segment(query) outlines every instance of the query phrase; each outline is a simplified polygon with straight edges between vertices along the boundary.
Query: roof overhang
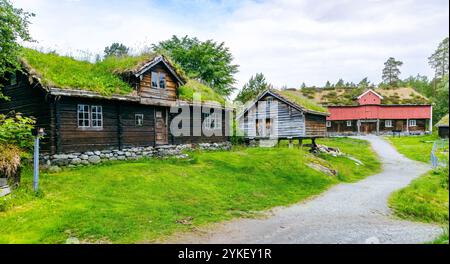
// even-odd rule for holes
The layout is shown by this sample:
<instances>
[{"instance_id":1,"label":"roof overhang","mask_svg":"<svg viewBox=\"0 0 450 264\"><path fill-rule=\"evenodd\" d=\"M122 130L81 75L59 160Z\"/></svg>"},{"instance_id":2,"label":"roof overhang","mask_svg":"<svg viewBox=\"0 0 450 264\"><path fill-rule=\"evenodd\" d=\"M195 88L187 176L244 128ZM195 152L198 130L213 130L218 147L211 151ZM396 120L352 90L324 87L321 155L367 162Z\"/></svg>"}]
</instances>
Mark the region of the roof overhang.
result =
<instances>
[{"instance_id":1,"label":"roof overhang","mask_svg":"<svg viewBox=\"0 0 450 264\"><path fill-rule=\"evenodd\" d=\"M163 56L157 56L152 60L143 65L140 69L139 69L133 74L137 77L139 77L145 73L153 67L159 63L163 63L169 71L177 80L180 84L184 84L184 82L182 79L175 71L172 67L166 60Z\"/></svg>"},{"instance_id":2,"label":"roof overhang","mask_svg":"<svg viewBox=\"0 0 450 264\"><path fill-rule=\"evenodd\" d=\"M384 99L383 96L382 96L374 91L373 89L370 89L368 90L356 98L358 99L362 98L364 96L368 93L370 92L374 94L380 98L380 99Z\"/></svg>"}]
</instances>

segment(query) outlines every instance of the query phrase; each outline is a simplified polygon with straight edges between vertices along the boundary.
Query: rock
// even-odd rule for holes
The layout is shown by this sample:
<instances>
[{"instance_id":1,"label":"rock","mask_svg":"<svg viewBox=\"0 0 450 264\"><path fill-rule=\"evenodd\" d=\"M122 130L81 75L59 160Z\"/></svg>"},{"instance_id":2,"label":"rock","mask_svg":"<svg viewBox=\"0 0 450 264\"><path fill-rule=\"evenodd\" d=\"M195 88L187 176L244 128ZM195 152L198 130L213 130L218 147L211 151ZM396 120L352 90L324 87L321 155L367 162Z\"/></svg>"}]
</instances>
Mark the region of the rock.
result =
<instances>
[{"instance_id":1,"label":"rock","mask_svg":"<svg viewBox=\"0 0 450 264\"><path fill-rule=\"evenodd\" d=\"M95 151L94 154L95 155L99 156L101 153L100 151Z\"/></svg>"},{"instance_id":2,"label":"rock","mask_svg":"<svg viewBox=\"0 0 450 264\"><path fill-rule=\"evenodd\" d=\"M57 173L61 171L61 168L58 166L50 166L48 170L49 170L49 172L53 173Z\"/></svg>"},{"instance_id":3,"label":"rock","mask_svg":"<svg viewBox=\"0 0 450 264\"><path fill-rule=\"evenodd\" d=\"M88 160L89 162L89 163L93 164L97 164L101 162L101 158L99 156L93 155L95 156L90 156Z\"/></svg>"},{"instance_id":4,"label":"rock","mask_svg":"<svg viewBox=\"0 0 450 264\"><path fill-rule=\"evenodd\" d=\"M6 185L2 187L0 187L0 197L3 197L10 194L11 192L10 187Z\"/></svg>"},{"instance_id":5,"label":"rock","mask_svg":"<svg viewBox=\"0 0 450 264\"><path fill-rule=\"evenodd\" d=\"M120 160L124 160L127 158L124 156L118 156L117 159Z\"/></svg>"},{"instance_id":6,"label":"rock","mask_svg":"<svg viewBox=\"0 0 450 264\"><path fill-rule=\"evenodd\" d=\"M76 158L72 160L71 163L72 165L76 165L80 164L82 160L78 158Z\"/></svg>"},{"instance_id":7,"label":"rock","mask_svg":"<svg viewBox=\"0 0 450 264\"><path fill-rule=\"evenodd\" d=\"M53 159L57 159L55 160L62 159L68 159L69 157L69 155L61 154L56 154L58 155L53 155Z\"/></svg>"},{"instance_id":8,"label":"rock","mask_svg":"<svg viewBox=\"0 0 450 264\"><path fill-rule=\"evenodd\" d=\"M93 156L95 154L92 152L85 152L85 154L89 156Z\"/></svg>"},{"instance_id":9,"label":"rock","mask_svg":"<svg viewBox=\"0 0 450 264\"><path fill-rule=\"evenodd\" d=\"M89 156L85 154L83 155L82 155L79 157L83 160L88 160Z\"/></svg>"},{"instance_id":10,"label":"rock","mask_svg":"<svg viewBox=\"0 0 450 264\"><path fill-rule=\"evenodd\" d=\"M69 160L67 159L54 159L52 162L52 164L54 164L58 166L64 166L69 164Z\"/></svg>"},{"instance_id":11,"label":"rock","mask_svg":"<svg viewBox=\"0 0 450 264\"><path fill-rule=\"evenodd\" d=\"M80 242L78 238L74 237L71 237L67 239L65 243L66 244L80 244Z\"/></svg>"},{"instance_id":12,"label":"rock","mask_svg":"<svg viewBox=\"0 0 450 264\"><path fill-rule=\"evenodd\" d=\"M132 155L132 153L130 152L126 152L125 155L127 157L131 157Z\"/></svg>"}]
</instances>

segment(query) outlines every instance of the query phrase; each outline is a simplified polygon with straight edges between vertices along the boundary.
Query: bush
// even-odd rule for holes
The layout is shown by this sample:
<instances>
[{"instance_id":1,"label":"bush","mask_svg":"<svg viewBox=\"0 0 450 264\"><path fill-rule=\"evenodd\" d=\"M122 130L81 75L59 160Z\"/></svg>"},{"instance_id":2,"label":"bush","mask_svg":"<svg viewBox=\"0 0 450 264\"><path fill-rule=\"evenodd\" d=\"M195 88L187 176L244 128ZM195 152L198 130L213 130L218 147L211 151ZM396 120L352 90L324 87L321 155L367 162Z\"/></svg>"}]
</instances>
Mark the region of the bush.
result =
<instances>
[{"instance_id":1,"label":"bush","mask_svg":"<svg viewBox=\"0 0 450 264\"><path fill-rule=\"evenodd\" d=\"M35 122L34 119L22 116L21 114L17 114L13 115L0 115L0 144L7 145L16 145L22 149L27 150L31 149L33 145L33 137L31 132L34 127Z\"/></svg>"},{"instance_id":2,"label":"bush","mask_svg":"<svg viewBox=\"0 0 450 264\"><path fill-rule=\"evenodd\" d=\"M0 178L7 178L10 186L14 187L18 185L20 181L20 174L21 154L21 150L17 146L9 144L0 144Z\"/></svg>"}]
</instances>

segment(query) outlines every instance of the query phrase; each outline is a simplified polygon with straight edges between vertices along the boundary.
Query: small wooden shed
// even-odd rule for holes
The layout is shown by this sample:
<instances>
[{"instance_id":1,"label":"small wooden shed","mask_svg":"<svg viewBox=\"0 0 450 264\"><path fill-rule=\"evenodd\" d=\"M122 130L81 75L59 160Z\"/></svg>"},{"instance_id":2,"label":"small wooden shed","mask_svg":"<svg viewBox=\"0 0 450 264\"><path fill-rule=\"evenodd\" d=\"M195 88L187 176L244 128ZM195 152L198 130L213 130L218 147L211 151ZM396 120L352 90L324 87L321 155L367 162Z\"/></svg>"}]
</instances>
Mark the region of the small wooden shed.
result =
<instances>
[{"instance_id":1,"label":"small wooden shed","mask_svg":"<svg viewBox=\"0 0 450 264\"><path fill-rule=\"evenodd\" d=\"M449 138L449 114L448 114L442 118L437 124L438 131L439 137L444 138Z\"/></svg>"},{"instance_id":2,"label":"small wooden shed","mask_svg":"<svg viewBox=\"0 0 450 264\"><path fill-rule=\"evenodd\" d=\"M254 101L250 102L238 116L240 130L243 132L247 140L278 139L297 139L300 141L305 138L311 138L315 146L315 138L326 137L327 133L326 122L326 117L329 115L327 110L302 96L299 90L291 89L282 90L268 89L259 95Z\"/></svg>"}]
</instances>

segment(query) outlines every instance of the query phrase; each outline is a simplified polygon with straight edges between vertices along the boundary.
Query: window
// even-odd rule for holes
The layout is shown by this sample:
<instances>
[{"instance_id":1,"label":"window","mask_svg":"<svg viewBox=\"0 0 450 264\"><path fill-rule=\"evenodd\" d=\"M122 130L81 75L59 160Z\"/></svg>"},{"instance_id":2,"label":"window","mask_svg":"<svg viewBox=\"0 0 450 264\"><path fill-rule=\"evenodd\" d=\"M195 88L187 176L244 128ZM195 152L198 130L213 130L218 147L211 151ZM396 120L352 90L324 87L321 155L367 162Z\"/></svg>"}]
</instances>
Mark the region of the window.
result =
<instances>
[{"instance_id":1,"label":"window","mask_svg":"<svg viewBox=\"0 0 450 264\"><path fill-rule=\"evenodd\" d=\"M385 127L389 128L392 127L392 120L385 120Z\"/></svg>"},{"instance_id":2,"label":"window","mask_svg":"<svg viewBox=\"0 0 450 264\"><path fill-rule=\"evenodd\" d=\"M415 127L417 125L416 120L412 119L413 120L409 120L409 126L411 127Z\"/></svg>"},{"instance_id":3,"label":"window","mask_svg":"<svg viewBox=\"0 0 450 264\"><path fill-rule=\"evenodd\" d=\"M165 75L164 73L159 73L159 88L164 89L166 88L166 84Z\"/></svg>"},{"instance_id":4,"label":"window","mask_svg":"<svg viewBox=\"0 0 450 264\"><path fill-rule=\"evenodd\" d=\"M165 89L166 87L166 83L165 74L163 73L156 72L152 72L151 75L151 82L152 88L156 88Z\"/></svg>"},{"instance_id":5,"label":"window","mask_svg":"<svg viewBox=\"0 0 450 264\"><path fill-rule=\"evenodd\" d=\"M84 105L80 104L79 106L78 104L78 127L82 127L82 128L86 127L90 127L89 110L89 105Z\"/></svg>"},{"instance_id":6,"label":"window","mask_svg":"<svg viewBox=\"0 0 450 264\"><path fill-rule=\"evenodd\" d=\"M135 126L139 127L143 126L143 121L144 115L142 114L135 114Z\"/></svg>"},{"instance_id":7,"label":"window","mask_svg":"<svg viewBox=\"0 0 450 264\"><path fill-rule=\"evenodd\" d=\"M273 102L273 98L272 97L268 97L270 98L267 98L266 103L267 101L267 108L271 108L270 107Z\"/></svg>"},{"instance_id":8,"label":"window","mask_svg":"<svg viewBox=\"0 0 450 264\"><path fill-rule=\"evenodd\" d=\"M346 125L347 127L351 127L352 125L352 121L350 120L348 121L346 121Z\"/></svg>"},{"instance_id":9,"label":"window","mask_svg":"<svg viewBox=\"0 0 450 264\"><path fill-rule=\"evenodd\" d=\"M327 128L331 127L331 121L326 121L326 126Z\"/></svg>"},{"instance_id":10,"label":"window","mask_svg":"<svg viewBox=\"0 0 450 264\"><path fill-rule=\"evenodd\" d=\"M91 106L91 115L92 127L96 128L100 128L103 127L103 119L102 110L102 106Z\"/></svg>"},{"instance_id":11,"label":"window","mask_svg":"<svg viewBox=\"0 0 450 264\"><path fill-rule=\"evenodd\" d=\"M17 75L14 73L13 72L10 76L10 85L13 86L17 85Z\"/></svg>"},{"instance_id":12,"label":"window","mask_svg":"<svg viewBox=\"0 0 450 264\"><path fill-rule=\"evenodd\" d=\"M221 118L220 114L216 113L211 113L213 114L209 114L205 119L205 125L207 129L221 129L222 127Z\"/></svg>"},{"instance_id":13,"label":"window","mask_svg":"<svg viewBox=\"0 0 450 264\"><path fill-rule=\"evenodd\" d=\"M94 105L90 106L90 105L79 104L77 109L78 125L79 128L102 128L103 126L103 119L102 106Z\"/></svg>"}]
</instances>

